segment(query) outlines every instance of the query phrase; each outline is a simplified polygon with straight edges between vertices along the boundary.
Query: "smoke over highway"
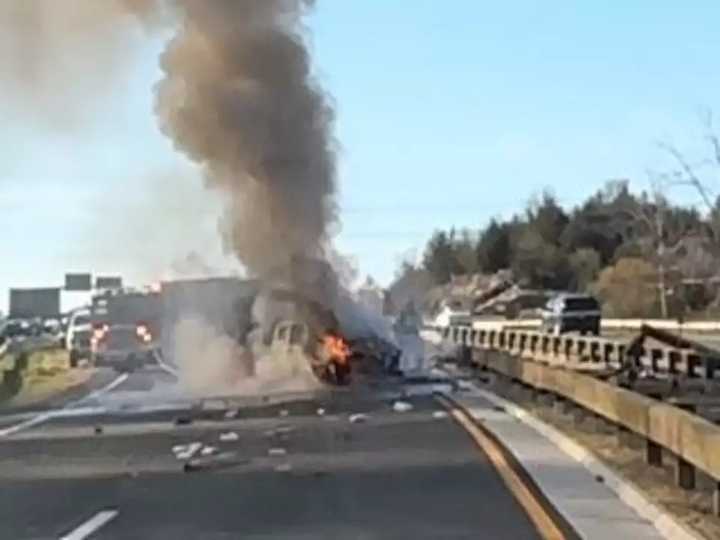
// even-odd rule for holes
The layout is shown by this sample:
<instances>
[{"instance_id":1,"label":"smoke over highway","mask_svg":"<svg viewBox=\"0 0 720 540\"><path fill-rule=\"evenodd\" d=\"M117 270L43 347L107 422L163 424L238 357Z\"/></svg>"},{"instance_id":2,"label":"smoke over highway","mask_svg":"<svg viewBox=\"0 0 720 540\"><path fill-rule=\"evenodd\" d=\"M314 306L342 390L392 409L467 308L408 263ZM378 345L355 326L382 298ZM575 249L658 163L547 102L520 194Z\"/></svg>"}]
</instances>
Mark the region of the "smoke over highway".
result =
<instances>
[{"instance_id":1,"label":"smoke over highway","mask_svg":"<svg viewBox=\"0 0 720 540\"><path fill-rule=\"evenodd\" d=\"M271 270L288 266L293 258L299 256L323 259L330 227L336 221L335 142L331 133L335 112L313 76L301 18L315 5L313 0L109 0L102 2L78 0L20 2L0 0L0 60L6 68L0 77L6 97L20 100L40 117L55 124L77 121L93 102L122 87L117 78L132 59L132 44L138 45L153 34L172 35L159 61L163 76L156 88L156 112L160 128L180 151L201 167L208 187L220 191L226 204L221 226L224 245L255 276L263 277Z\"/></svg>"},{"instance_id":2,"label":"smoke over highway","mask_svg":"<svg viewBox=\"0 0 720 540\"><path fill-rule=\"evenodd\" d=\"M156 23L161 12L148 0L105 0L101 2L83 0L39 1L0 0L0 63L4 67L0 73L0 82L5 103L15 106L41 124L58 129L77 128L95 112L93 106L104 96L117 89L122 76L130 65L132 47L148 36L147 31Z\"/></svg>"},{"instance_id":3,"label":"smoke over highway","mask_svg":"<svg viewBox=\"0 0 720 540\"><path fill-rule=\"evenodd\" d=\"M228 197L222 227L226 247L236 254L250 272L261 277L279 267L289 266L294 256L323 257L329 226L336 220L334 143L331 133L333 110L312 76L308 51L303 41L301 16L312 2L296 0L209 1L208 2L177 1L179 29L161 57L161 68L166 75L157 88L157 112L162 129L174 142L176 147L203 167L208 186L222 191Z\"/></svg>"},{"instance_id":4,"label":"smoke over highway","mask_svg":"<svg viewBox=\"0 0 720 540\"><path fill-rule=\"evenodd\" d=\"M39 101L50 101L57 86L53 61L58 55L75 59L88 84L82 88L90 95L106 91L113 78L102 77L127 61L122 54L123 39L133 35L160 35L169 37L159 58L161 77L155 86L155 112L160 129L172 142L174 147L198 166L208 189L220 195L223 208L219 228L225 250L240 261L249 275L270 286L288 288L336 313L338 321L361 322L359 312L352 317L353 301L344 293L331 263L331 235L337 222L336 145L333 133L335 115L332 104L314 76L303 21L315 0L114 0L101 3L73 0L66 2L18 2L26 6L14 9L15 2L0 3L13 43L23 54L16 67L27 70L17 84L40 89ZM260 325L276 320L285 311L268 296L262 306L267 317ZM213 336L188 325L188 343L206 345ZM220 343L218 358L228 357L227 343ZM190 209L184 217L189 223L200 218ZM157 200L158 216L162 218L163 200Z\"/></svg>"}]
</instances>

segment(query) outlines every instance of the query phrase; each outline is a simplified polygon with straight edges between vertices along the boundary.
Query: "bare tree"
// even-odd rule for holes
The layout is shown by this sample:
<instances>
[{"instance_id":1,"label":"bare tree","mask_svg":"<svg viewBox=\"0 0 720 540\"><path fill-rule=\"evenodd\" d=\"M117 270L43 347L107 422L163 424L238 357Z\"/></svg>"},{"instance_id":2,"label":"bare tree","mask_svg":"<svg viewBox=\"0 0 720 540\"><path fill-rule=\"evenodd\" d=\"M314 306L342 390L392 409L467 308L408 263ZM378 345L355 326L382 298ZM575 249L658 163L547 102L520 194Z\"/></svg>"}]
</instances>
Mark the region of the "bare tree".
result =
<instances>
[{"instance_id":1,"label":"bare tree","mask_svg":"<svg viewBox=\"0 0 720 540\"><path fill-rule=\"evenodd\" d=\"M667 186L677 185L691 187L698 195L702 205L707 213L707 230L705 231L708 241L706 245L710 254L716 258L720 255L720 212L718 212L718 201L716 188L720 174L720 138L716 132L714 126L713 112L708 109L701 114L701 123L704 131L703 139L707 146L707 156L697 161L692 161L674 145L666 142L659 143L659 147L669 155L675 164L675 168L665 173L659 174L658 178Z\"/></svg>"},{"instance_id":2,"label":"bare tree","mask_svg":"<svg viewBox=\"0 0 720 540\"><path fill-rule=\"evenodd\" d=\"M697 162L692 162L675 146L666 142L659 143L660 147L672 158L676 165L675 169L660 175L668 185L682 185L691 187L697 192L708 214L709 231L715 253L720 252L720 221L717 210L717 199L714 187L720 175L720 138L715 131L712 110L706 110L701 116L704 132L703 138L709 148L709 156Z\"/></svg>"},{"instance_id":3,"label":"bare tree","mask_svg":"<svg viewBox=\"0 0 720 540\"><path fill-rule=\"evenodd\" d=\"M625 209L636 221L645 226L651 240L651 247L658 270L657 275L657 287L662 318L667 318L668 314L666 277L667 273L667 262L666 258L667 246L666 216L668 205L667 199L664 194L664 187L661 180L649 173L651 187L649 200L650 204L643 204L643 201Z\"/></svg>"}]
</instances>

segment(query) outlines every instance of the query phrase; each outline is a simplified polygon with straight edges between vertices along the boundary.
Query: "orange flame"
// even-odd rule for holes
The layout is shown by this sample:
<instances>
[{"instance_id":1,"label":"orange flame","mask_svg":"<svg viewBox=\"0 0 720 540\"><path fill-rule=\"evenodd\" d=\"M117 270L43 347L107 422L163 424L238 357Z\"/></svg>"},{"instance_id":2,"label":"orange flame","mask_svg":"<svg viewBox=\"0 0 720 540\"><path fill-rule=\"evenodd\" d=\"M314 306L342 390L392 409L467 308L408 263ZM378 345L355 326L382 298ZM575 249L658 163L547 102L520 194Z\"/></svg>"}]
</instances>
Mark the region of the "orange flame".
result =
<instances>
[{"instance_id":1,"label":"orange flame","mask_svg":"<svg viewBox=\"0 0 720 540\"><path fill-rule=\"evenodd\" d=\"M341 364L346 364L351 353L350 348L342 337L330 334L326 334L323 338L323 346L331 361L334 361Z\"/></svg>"}]
</instances>

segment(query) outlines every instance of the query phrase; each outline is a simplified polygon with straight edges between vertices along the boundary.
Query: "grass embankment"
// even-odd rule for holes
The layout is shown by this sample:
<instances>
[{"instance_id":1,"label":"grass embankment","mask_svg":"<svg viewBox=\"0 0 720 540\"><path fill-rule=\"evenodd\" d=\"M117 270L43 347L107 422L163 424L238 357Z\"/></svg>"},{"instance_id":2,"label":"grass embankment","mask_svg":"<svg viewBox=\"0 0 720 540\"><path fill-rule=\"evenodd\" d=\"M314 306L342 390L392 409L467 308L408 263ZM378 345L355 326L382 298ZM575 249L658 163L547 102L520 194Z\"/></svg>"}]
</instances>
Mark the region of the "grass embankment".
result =
<instances>
[{"instance_id":1,"label":"grass embankment","mask_svg":"<svg viewBox=\"0 0 720 540\"><path fill-rule=\"evenodd\" d=\"M19 371L21 379L20 385L13 385L10 379L17 376L18 370L14 373L9 370L0 371L2 378L2 384L7 390L0 395L0 407L22 407L34 405L47 401L64 392L87 381L93 371L89 369L70 369L69 353L63 349L45 349L29 353L26 367Z\"/></svg>"}]
</instances>

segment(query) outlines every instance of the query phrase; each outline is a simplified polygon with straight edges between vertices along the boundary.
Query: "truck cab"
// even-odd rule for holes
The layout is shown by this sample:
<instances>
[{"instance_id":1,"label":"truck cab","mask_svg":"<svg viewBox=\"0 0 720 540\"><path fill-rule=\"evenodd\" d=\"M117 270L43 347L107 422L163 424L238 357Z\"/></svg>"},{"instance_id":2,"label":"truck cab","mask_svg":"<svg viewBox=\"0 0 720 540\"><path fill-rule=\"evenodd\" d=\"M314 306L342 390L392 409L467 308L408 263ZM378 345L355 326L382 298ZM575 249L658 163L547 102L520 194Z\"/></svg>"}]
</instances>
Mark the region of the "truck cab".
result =
<instances>
[{"instance_id":1,"label":"truck cab","mask_svg":"<svg viewBox=\"0 0 720 540\"><path fill-rule=\"evenodd\" d=\"M291 370L298 371L306 371L311 370L316 379L326 382L341 385L347 384L350 379L350 351L346 342L340 335L330 332L323 332L320 336L311 331L307 324L289 320L277 322L274 328L270 344L270 359L276 365L285 365L292 366Z\"/></svg>"}]
</instances>

